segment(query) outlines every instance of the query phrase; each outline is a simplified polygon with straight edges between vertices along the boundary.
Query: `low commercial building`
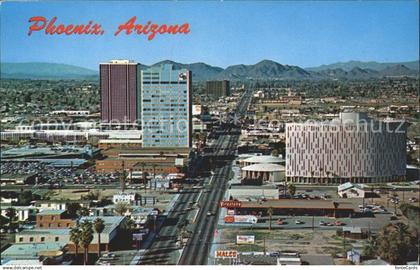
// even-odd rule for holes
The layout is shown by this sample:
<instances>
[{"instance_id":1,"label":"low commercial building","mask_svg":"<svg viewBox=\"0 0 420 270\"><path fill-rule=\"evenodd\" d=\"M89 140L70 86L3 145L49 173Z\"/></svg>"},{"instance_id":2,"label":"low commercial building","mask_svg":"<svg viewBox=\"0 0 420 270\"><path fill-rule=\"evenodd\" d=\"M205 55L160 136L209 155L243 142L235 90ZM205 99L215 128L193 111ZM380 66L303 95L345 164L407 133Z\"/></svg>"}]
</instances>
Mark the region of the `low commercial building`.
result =
<instances>
[{"instance_id":1,"label":"low commercial building","mask_svg":"<svg viewBox=\"0 0 420 270\"><path fill-rule=\"evenodd\" d=\"M183 171L184 167L188 165L189 148L159 148L161 149L153 148L130 149L114 148L109 148L101 153L108 158L96 161L96 170L102 172L109 172L122 171L120 170L144 171L150 174L153 173L159 174L160 173L178 173Z\"/></svg>"},{"instance_id":2,"label":"low commercial building","mask_svg":"<svg viewBox=\"0 0 420 270\"><path fill-rule=\"evenodd\" d=\"M12 245L1 253L1 265L26 265L59 264L63 262L65 253L66 253L65 248L66 245L61 243L50 242L48 243L42 243L14 244Z\"/></svg>"},{"instance_id":3,"label":"low commercial building","mask_svg":"<svg viewBox=\"0 0 420 270\"><path fill-rule=\"evenodd\" d=\"M134 193L120 192L118 193L113 195L113 199L112 200L114 204L120 203L135 204L139 200L138 196L139 198L138 194Z\"/></svg>"},{"instance_id":4,"label":"low commercial building","mask_svg":"<svg viewBox=\"0 0 420 270\"><path fill-rule=\"evenodd\" d=\"M40 229L27 229L20 232L15 235L15 242L19 244L33 244L54 243L59 244L63 246L67 244L69 241L70 228L60 229L46 229L44 228Z\"/></svg>"},{"instance_id":5,"label":"low commercial building","mask_svg":"<svg viewBox=\"0 0 420 270\"><path fill-rule=\"evenodd\" d=\"M12 208L15 209L18 222L19 221L27 221L27 220L31 221L35 220L36 214L38 211L38 209L36 207L32 206L14 206L1 204L0 206L1 208L1 215L5 217L6 217L7 210L8 208Z\"/></svg>"},{"instance_id":6,"label":"low commercial building","mask_svg":"<svg viewBox=\"0 0 420 270\"><path fill-rule=\"evenodd\" d=\"M1 175L1 179L0 180L1 186L10 185L15 185L34 184L35 182L35 178L36 180L37 174L35 173L33 174L5 174Z\"/></svg>"},{"instance_id":7,"label":"low commercial building","mask_svg":"<svg viewBox=\"0 0 420 270\"><path fill-rule=\"evenodd\" d=\"M69 216L65 210L46 210L39 212L36 216L36 228L54 229L67 228L73 227L75 225L76 221Z\"/></svg>"},{"instance_id":8,"label":"low commercial building","mask_svg":"<svg viewBox=\"0 0 420 270\"><path fill-rule=\"evenodd\" d=\"M90 216L88 217L83 217L79 220L80 224L86 220L93 223L98 217L104 220L105 227L103 231L100 235L101 241L101 251L110 251L119 249L119 247L127 244L120 241L122 240L120 239L122 231L121 228L125 222L126 222L127 218L122 216ZM89 247L89 253L97 253L98 249L98 236L95 232L93 239ZM75 249L74 244L69 244L69 251L74 253Z\"/></svg>"},{"instance_id":9,"label":"low commercial building","mask_svg":"<svg viewBox=\"0 0 420 270\"><path fill-rule=\"evenodd\" d=\"M91 201L87 200L37 200L34 204L34 206L40 210L67 210L67 205L71 203L76 203L83 207L85 207L89 208Z\"/></svg>"},{"instance_id":10,"label":"low commercial building","mask_svg":"<svg viewBox=\"0 0 420 270\"><path fill-rule=\"evenodd\" d=\"M255 164L247 166L241 168L242 176L242 183L247 184L253 184L260 185L265 182L269 182L271 183L278 182L282 181L281 173L285 171L284 166L276 164L268 163L261 163L259 164Z\"/></svg>"},{"instance_id":11,"label":"low commercial building","mask_svg":"<svg viewBox=\"0 0 420 270\"><path fill-rule=\"evenodd\" d=\"M295 199L279 199L275 200L244 201L222 201L220 206L229 209L234 210L236 215L249 215L247 214L256 215L261 214L267 215L268 208L273 208L273 215L310 215L321 216L344 217L348 217L355 212L353 206L349 203L337 202L330 200L317 200Z\"/></svg>"},{"instance_id":12,"label":"low commercial building","mask_svg":"<svg viewBox=\"0 0 420 270\"><path fill-rule=\"evenodd\" d=\"M103 139L98 141L98 148L104 150L106 150L112 148L118 148L122 149L124 148L128 149L137 148L141 148L142 146L142 140L140 139Z\"/></svg>"},{"instance_id":13,"label":"low commercial building","mask_svg":"<svg viewBox=\"0 0 420 270\"><path fill-rule=\"evenodd\" d=\"M366 197L366 193L363 186L362 185L354 184L350 182L348 182L338 186L337 191L338 191L338 195L343 198L364 198Z\"/></svg>"},{"instance_id":14,"label":"low commercial building","mask_svg":"<svg viewBox=\"0 0 420 270\"><path fill-rule=\"evenodd\" d=\"M241 167L257 164L271 164L284 165L285 161L283 158L270 155L255 155L248 158L241 160L240 163Z\"/></svg>"},{"instance_id":15,"label":"low commercial building","mask_svg":"<svg viewBox=\"0 0 420 270\"><path fill-rule=\"evenodd\" d=\"M228 197L233 200L255 200L264 198L269 199L278 199L279 197L279 191L277 187L273 185L254 186L236 185L232 185L228 190Z\"/></svg>"}]
</instances>

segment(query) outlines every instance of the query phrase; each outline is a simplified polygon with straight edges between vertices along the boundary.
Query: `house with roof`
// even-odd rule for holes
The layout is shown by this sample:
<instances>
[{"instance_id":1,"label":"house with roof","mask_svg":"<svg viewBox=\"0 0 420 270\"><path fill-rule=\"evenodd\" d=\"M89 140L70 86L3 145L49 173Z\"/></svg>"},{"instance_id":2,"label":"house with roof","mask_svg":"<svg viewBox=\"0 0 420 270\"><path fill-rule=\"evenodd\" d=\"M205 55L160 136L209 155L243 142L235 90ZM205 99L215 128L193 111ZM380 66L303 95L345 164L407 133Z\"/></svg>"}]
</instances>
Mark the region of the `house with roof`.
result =
<instances>
[{"instance_id":1,"label":"house with roof","mask_svg":"<svg viewBox=\"0 0 420 270\"><path fill-rule=\"evenodd\" d=\"M364 190L364 186L360 184L355 184L350 182L346 182L346 183L339 185L337 189L338 195L343 198L364 198L366 195L366 191Z\"/></svg>"}]
</instances>

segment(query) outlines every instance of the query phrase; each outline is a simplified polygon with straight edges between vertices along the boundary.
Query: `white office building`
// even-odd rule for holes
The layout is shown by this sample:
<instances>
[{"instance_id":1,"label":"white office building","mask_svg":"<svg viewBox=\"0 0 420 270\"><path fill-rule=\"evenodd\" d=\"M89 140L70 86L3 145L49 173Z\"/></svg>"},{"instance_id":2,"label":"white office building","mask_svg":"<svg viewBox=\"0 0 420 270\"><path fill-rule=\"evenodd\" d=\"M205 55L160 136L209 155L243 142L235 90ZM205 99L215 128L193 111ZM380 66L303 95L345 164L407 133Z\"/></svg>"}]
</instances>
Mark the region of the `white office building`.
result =
<instances>
[{"instance_id":1,"label":"white office building","mask_svg":"<svg viewBox=\"0 0 420 270\"><path fill-rule=\"evenodd\" d=\"M347 182L359 183L383 182L404 180L406 172L406 128L404 122L376 121L370 118L364 113L341 113L339 118L327 122L293 123L286 124L286 177L287 181L299 183L340 184Z\"/></svg>"}]
</instances>

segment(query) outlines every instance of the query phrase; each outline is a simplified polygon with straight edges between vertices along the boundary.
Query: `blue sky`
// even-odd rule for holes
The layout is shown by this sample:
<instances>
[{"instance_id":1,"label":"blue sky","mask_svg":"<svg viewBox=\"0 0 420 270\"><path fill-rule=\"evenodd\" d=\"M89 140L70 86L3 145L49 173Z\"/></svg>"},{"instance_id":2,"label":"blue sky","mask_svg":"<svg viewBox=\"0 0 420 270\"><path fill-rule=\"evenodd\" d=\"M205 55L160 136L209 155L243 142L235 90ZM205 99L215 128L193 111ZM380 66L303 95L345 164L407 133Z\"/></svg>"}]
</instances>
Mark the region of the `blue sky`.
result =
<instances>
[{"instance_id":1,"label":"blue sky","mask_svg":"<svg viewBox=\"0 0 420 270\"><path fill-rule=\"evenodd\" d=\"M168 59L184 63L201 62L223 67L235 64L253 64L263 59L269 59L285 64L307 67L336 62L352 60L388 62L417 60L419 53L419 1L358 1L330 2L326 1L312 2L227 2L109 2L75 2L7 2L1 4L1 62L50 62L72 64L97 69L98 63L112 59L132 59L145 64L151 64L161 60ZM105 30L104 36L48 36L41 32L34 32L31 36L27 35L30 24L28 20L31 16L58 17L58 23L71 24L86 24L90 20L100 23ZM125 22L133 16L137 16L137 23L145 24L149 20L156 23L176 24L189 23L191 31L188 35L158 35L151 42L143 35L127 35L113 36L119 25Z\"/></svg>"}]
</instances>

